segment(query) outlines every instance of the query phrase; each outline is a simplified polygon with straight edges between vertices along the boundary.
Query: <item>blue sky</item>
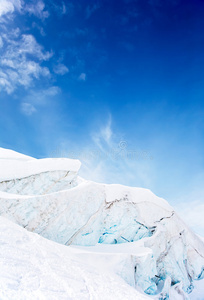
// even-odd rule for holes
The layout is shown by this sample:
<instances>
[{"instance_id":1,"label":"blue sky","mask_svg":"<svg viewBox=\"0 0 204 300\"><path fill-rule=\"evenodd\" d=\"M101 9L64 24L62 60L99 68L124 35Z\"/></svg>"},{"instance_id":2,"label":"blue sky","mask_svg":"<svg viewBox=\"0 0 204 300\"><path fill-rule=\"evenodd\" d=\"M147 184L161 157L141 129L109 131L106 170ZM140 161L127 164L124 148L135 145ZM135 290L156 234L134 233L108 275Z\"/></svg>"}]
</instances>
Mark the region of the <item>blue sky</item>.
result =
<instances>
[{"instance_id":1,"label":"blue sky","mask_svg":"<svg viewBox=\"0 0 204 300\"><path fill-rule=\"evenodd\" d=\"M18 151L39 158L50 156L63 156L81 159L83 165L80 173L86 178L101 182L117 183L148 188L158 195L164 198L190 218L198 218L198 213L204 210L203 202L204 194L203 184L204 180L204 106L203 102L204 90L204 5L203 1L166 0L68 1L44 1L1 0L0 15L0 146Z\"/></svg>"}]
</instances>

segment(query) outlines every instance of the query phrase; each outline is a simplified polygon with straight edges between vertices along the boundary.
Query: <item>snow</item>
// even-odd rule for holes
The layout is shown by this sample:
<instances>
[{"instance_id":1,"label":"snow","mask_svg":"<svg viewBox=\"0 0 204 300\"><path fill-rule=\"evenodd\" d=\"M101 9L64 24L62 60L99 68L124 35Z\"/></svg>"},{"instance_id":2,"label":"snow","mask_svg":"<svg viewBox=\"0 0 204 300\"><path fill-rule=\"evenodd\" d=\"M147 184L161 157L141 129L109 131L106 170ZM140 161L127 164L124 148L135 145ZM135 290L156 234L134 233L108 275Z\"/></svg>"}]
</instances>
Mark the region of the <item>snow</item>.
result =
<instances>
[{"instance_id":1,"label":"snow","mask_svg":"<svg viewBox=\"0 0 204 300\"><path fill-rule=\"evenodd\" d=\"M4 159L5 161L5 159L20 160L33 160L35 159L31 157L14 151L9 149L5 149L0 147L0 159Z\"/></svg>"},{"instance_id":2,"label":"snow","mask_svg":"<svg viewBox=\"0 0 204 300\"><path fill-rule=\"evenodd\" d=\"M61 159L34 159L27 157L23 158L20 154L0 149L0 171L0 215L9 219L30 231L37 233L46 239L30 233L7 221L12 230L18 230L32 239L43 241L44 252L59 248L65 257L71 257L69 262L64 261L62 257L56 258L58 262L57 272L74 282L74 270L69 275L63 274L64 266L76 263L84 267L83 272L90 280L84 279L85 284L78 288L74 284L71 294L66 290L61 293L60 298L71 299L110 299L98 295L95 290L102 292L104 284L101 279L96 283L90 274L96 267L98 279L107 275L113 285L110 289L114 288L114 284L123 286L127 293L122 299L137 299L134 293L140 290L141 295L148 294L154 299L200 299L199 293L204 294L201 287L203 282L204 272L204 243L202 239L194 234L165 200L156 196L150 191L146 189L129 187L115 184L111 185L101 184L84 180L77 175L81 163L77 160ZM7 237L7 244L11 243L14 238L11 233ZM44 289L49 293L53 293L52 284ZM39 275L37 271L33 276L41 278L42 272L39 266ZM19 292L18 296L27 299L22 288L22 293ZM49 274L49 267L47 263L43 268ZM60 285L56 289L56 293L64 289ZM84 292L79 295L75 294L80 289ZM52 257L57 257L57 254L50 253ZM11 249L11 254L15 249L14 244ZM32 285L32 280L28 285L28 290ZM90 294L90 290L94 290L94 294ZM41 285L37 289L37 294L40 290ZM53 242L61 243L61 246ZM63 280L58 278L56 282ZM43 284L46 285L46 279Z\"/></svg>"},{"instance_id":3,"label":"snow","mask_svg":"<svg viewBox=\"0 0 204 300\"><path fill-rule=\"evenodd\" d=\"M63 158L57 158L35 159L14 152L10 150L6 151L5 149L0 148L0 181L4 181L23 178L33 175L46 172L59 171L64 171L77 173L81 165L80 161L78 160Z\"/></svg>"},{"instance_id":4,"label":"snow","mask_svg":"<svg viewBox=\"0 0 204 300\"><path fill-rule=\"evenodd\" d=\"M121 197L126 198L131 197L133 202L138 204L139 203L146 203L148 202L153 203L159 207L157 208L162 208L168 211L172 211L172 207L169 205L167 201L154 195L150 190L144 188L140 188L125 186L118 184L108 184L110 185L106 185L106 191L107 195L106 202L112 202L114 198L115 199L120 199Z\"/></svg>"},{"instance_id":5,"label":"snow","mask_svg":"<svg viewBox=\"0 0 204 300\"><path fill-rule=\"evenodd\" d=\"M45 299L54 300L58 299L83 300L89 299L126 300L145 300L151 299L130 286L118 276L100 264L95 266L89 263L81 257L82 251L78 251L73 248L67 247L53 242L43 238L38 235L31 233L1 217L0 218L0 299L4 300L13 299L18 300L27 299L33 299L37 300ZM84 253L90 262L92 253Z\"/></svg>"}]
</instances>

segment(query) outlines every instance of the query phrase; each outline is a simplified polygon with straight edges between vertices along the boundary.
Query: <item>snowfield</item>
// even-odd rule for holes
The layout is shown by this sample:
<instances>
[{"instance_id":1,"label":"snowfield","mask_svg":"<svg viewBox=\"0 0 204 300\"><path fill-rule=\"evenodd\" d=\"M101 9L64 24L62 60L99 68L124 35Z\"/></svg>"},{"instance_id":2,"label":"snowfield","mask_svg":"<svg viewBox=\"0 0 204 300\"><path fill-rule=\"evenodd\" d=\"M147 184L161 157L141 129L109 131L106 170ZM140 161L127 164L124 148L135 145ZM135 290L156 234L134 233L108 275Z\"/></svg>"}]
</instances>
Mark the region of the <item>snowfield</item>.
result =
<instances>
[{"instance_id":1,"label":"snowfield","mask_svg":"<svg viewBox=\"0 0 204 300\"><path fill-rule=\"evenodd\" d=\"M0 222L1 238L0 299L142 299L183 299L204 300L204 241L193 233L165 200L155 196L150 190L117 185L107 185L84 180L77 175L81 164L78 160L62 159L35 159L0 147ZM13 223L20 224L22 228Z\"/></svg>"}]
</instances>

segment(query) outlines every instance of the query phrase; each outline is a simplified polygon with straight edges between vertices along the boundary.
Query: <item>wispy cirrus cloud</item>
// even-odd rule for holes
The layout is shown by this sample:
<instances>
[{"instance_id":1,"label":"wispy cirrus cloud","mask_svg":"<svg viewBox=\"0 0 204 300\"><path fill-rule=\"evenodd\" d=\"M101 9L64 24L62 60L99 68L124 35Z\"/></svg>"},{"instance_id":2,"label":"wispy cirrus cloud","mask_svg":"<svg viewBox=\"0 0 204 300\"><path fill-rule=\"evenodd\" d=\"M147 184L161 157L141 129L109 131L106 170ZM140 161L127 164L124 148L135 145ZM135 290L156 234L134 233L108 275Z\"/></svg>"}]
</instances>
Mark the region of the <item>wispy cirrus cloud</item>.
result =
<instances>
[{"instance_id":1,"label":"wispy cirrus cloud","mask_svg":"<svg viewBox=\"0 0 204 300\"><path fill-rule=\"evenodd\" d=\"M154 171L153 162L145 150L140 150L130 145L113 124L112 116L109 112L108 116L104 115L100 125L93 124L94 130L90 133L91 139L87 144L82 146L81 151L74 156L74 158L79 158L82 163L80 174L84 178L96 181L108 183L117 183L135 186L149 187L153 187L154 183Z\"/></svg>"},{"instance_id":2,"label":"wispy cirrus cloud","mask_svg":"<svg viewBox=\"0 0 204 300\"><path fill-rule=\"evenodd\" d=\"M102 150L104 149L104 145L106 148L107 144L109 146L111 146L111 139L113 134L112 127L112 118L111 114L109 114L107 122L100 127L98 131L94 132L92 135L92 139L97 146L98 147ZM105 142L105 146L104 144Z\"/></svg>"}]
</instances>

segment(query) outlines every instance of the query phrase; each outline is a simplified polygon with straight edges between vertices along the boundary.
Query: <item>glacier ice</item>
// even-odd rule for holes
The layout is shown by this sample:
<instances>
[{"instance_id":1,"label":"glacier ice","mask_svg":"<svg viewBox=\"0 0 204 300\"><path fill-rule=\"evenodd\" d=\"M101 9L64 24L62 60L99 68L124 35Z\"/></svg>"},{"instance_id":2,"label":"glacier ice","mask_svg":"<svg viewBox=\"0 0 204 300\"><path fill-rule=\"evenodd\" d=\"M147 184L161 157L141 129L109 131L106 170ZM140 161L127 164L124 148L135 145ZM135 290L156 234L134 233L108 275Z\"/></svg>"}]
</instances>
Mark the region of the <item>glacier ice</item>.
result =
<instances>
[{"instance_id":1,"label":"glacier ice","mask_svg":"<svg viewBox=\"0 0 204 300\"><path fill-rule=\"evenodd\" d=\"M5 150L3 157L0 161L0 215L9 219L29 230L56 242L69 246L97 248L96 254L100 252L99 244L110 247L115 251L110 259L116 260L114 271L131 285L159 299L167 299L176 293L185 299L186 295L192 291L194 286L194 281L204 278L204 242L194 234L165 200L158 197L149 190L118 185L107 185L84 180L77 175L80 165L79 161L62 159L51 159L45 160L29 159L29 157L19 159L18 155L14 153L7 158ZM121 246L128 249L127 254ZM121 248L122 254L117 256ZM7 172L3 171L7 166ZM137 249L143 249L142 253Z\"/></svg>"}]
</instances>

